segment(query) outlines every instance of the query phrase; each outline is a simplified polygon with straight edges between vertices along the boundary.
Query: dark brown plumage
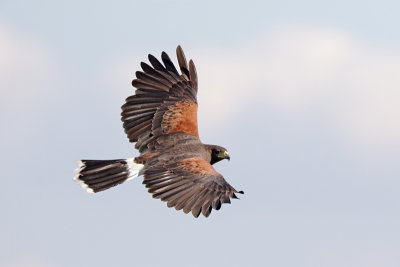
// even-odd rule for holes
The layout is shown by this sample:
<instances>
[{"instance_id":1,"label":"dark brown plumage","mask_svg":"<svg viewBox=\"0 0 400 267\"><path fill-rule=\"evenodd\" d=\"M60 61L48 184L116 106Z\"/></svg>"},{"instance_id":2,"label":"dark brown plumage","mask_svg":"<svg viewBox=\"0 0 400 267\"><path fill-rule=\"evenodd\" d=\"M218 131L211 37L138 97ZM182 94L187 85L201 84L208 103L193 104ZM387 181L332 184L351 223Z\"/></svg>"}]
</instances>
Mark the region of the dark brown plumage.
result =
<instances>
[{"instance_id":1,"label":"dark brown plumage","mask_svg":"<svg viewBox=\"0 0 400 267\"><path fill-rule=\"evenodd\" d=\"M179 45L176 50L179 66L180 74L167 54L163 52L161 56L162 63L151 55L147 56L151 65L141 62L142 71L136 72L136 78L131 83L136 89L135 94L127 98L125 103L122 107L122 116L123 126L130 142L136 142L135 148L139 149L140 155L134 159L133 163L131 159L105 162L82 161L76 180L93 192L97 192L108 188L140 174L144 174L144 183L153 197L167 202L168 207L174 207L178 210L183 209L184 213L192 212L193 216L198 217L201 212L207 218L213 209L219 210L222 203L230 203L230 198L237 198L235 193L244 193L236 191L211 165L229 156L225 148L213 145L204 145L199 138L197 122L197 98L198 80L195 65L191 59L188 65L182 49ZM106 181L110 172L114 180ZM125 176L117 175L122 172Z\"/></svg>"}]
</instances>

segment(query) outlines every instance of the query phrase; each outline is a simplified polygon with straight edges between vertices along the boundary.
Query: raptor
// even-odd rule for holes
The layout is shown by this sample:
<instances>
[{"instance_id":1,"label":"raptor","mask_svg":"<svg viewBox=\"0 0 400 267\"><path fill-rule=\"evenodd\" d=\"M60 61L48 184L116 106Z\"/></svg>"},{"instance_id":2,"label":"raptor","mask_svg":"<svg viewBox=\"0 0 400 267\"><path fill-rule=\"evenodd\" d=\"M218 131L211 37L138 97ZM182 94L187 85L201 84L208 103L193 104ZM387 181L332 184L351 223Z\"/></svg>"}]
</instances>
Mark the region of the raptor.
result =
<instances>
[{"instance_id":1,"label":"raptor","mask_svg":"<svg viewBox=\"0 0 400 267\"><path fill-rule=\"evenodd\" d=\"M230 203L230 198L237 198L236 193L244 193L235 189L214 169L213 164L230 157L226 149L220 146L204 144L200 141L198 132L197 115L198 105L197 101L198 81L196 69L192 60L187 63L183 50L179 45L176 50L180 74L166 52L162 52L161 57L162 63L152 55L148 55L150 65L142 61L141 65L142 71L137 71L132 84L136 89L135 94L127 98L121 113L124 128L130 142L135 143L135 147L141 154L134 158L110 160L80 160L75 180L90 193L96 193L110 188L141 175L145 176L143 182L152 196L166 202L168 207L173 207L177 210L182 210L186 213L191 212L196 219L201 213L207 218L213 209L219 210L223 203Z\"/></svg>"}]
</instances>

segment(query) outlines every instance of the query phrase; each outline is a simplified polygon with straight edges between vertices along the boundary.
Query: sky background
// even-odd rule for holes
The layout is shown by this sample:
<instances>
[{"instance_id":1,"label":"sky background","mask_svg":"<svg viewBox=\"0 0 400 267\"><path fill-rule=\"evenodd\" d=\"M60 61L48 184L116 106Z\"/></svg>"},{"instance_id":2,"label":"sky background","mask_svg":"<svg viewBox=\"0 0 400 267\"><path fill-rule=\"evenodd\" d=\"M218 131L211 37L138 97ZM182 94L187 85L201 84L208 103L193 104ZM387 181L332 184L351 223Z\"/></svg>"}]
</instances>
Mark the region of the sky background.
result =
<instances>
[{"instance_id":1,"label":"sky background","mask_svg":"<svg viewBox=\"0 0 400 267\"><path fill-rule=\"evenodd\" d=\"M0 266L33 267L62 266L188 266L365 267L400 267L400 22L398 1L157 1L2 1L0 5L0 152L1 172L0 201ZM148 52L158 56L165 50L176 63L175 50L180 43L188 57L195 61L199 78L199 129L202 142L221 145L229 149L231 161L218 163L215 167L236 189L245 191L245 195L206 218L196 218L166 207L165 203L151 198L139 178L100 194L88 194L72 181L78 158L102 159L125 158L138 155L125 136L120 119L120 107L134 91L130 84L142 61L146 61Z\"/></svg>"}]
</instances>

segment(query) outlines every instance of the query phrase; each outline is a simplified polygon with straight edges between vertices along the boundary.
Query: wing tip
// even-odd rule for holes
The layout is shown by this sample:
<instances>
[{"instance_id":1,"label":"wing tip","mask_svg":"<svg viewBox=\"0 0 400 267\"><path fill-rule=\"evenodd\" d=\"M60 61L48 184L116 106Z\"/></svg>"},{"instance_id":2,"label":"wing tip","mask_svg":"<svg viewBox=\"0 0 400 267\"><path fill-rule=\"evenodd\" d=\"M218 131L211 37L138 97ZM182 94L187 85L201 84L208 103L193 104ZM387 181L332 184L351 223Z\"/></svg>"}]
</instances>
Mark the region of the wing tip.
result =
<instances>
[{"instance_id":1,"label":"wing tip","mask_svg":"<svg viewBox=\"0 0 400 267\"><path fill-rule=\"evenodd\" d=\"M179 52L177 51L182 52L183 52L183 50L180 44L179 43L176 49L177 54Z\"/></svg>"}]
</instances>

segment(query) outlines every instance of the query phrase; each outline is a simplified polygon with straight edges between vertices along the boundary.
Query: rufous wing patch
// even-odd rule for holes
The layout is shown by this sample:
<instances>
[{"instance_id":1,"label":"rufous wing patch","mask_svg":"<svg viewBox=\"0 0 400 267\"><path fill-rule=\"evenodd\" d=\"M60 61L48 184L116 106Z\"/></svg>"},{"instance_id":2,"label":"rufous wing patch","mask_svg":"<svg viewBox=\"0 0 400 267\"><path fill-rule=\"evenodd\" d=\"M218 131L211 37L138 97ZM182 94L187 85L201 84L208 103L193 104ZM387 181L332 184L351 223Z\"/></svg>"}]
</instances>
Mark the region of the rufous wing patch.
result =
<instances>
[{"instance_id":1,"label":"rufous wing patch","mask_svg":"<svg viewBox=\"0 0 400 267\"><path fill-rule=\"evenodd\" d=\"M188 159L182 160L181 165L183 169L200 175L210 175L217 176L220 174L219 173L215 171L211 164L204 159L199 157L194 157Z\"/></svg>"},{"instance_id":2,"label":"rufous wing patch","mask_svg":"<svg viewBox=\"0 0 400 267\"><path fill-rule=\"evenodd\" d=\"M163 116L162 125L161 125L164 132L165 133L183 132L194 135L198 136L197 115L197 111L198 107L197 103L190 100L185 99L174 104L170 106Z\"/></svg>"}]
</instances>

